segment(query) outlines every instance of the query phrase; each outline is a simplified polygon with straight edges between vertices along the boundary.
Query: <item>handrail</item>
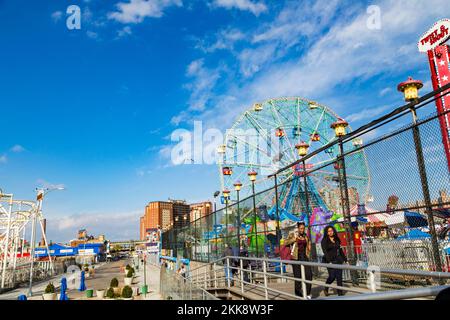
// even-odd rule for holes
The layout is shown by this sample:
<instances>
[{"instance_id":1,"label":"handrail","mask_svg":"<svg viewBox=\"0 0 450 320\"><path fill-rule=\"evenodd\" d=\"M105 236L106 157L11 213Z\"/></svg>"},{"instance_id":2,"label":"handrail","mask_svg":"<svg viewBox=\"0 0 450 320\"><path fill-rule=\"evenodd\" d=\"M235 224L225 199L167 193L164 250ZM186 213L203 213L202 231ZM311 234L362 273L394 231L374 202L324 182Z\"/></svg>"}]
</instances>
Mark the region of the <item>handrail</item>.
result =
<instances>
[{"instance_id":1,"label":"handrail","mask_svg":"<svg viewBox=\"0 0 450 320\"><path fill-rule=\"evenodd\" d=\"M213 264L228 259L226 258L232 259L252 261L261 261L286 264L305 265L303 266L320 267L338 269L360 271L369 272L374 271L368 267L348 265L349 264L337 264L314 262L301 261L291 260L287 260L264 258L257 258L229 256L226 256L204 265L191 270L191 273L197 270ZM416 270L396 269L380 268L376 270L380 273L394 274L415 276L419 276L443 279L450 279L450 273L446 272L424 271Z\"/></svg>"},{"instance_id":2,"label":"handrail","mask_svg":"<svg viewBox=\"0 0 450 320\"><path fill-rule=\"evenodd\" d=\"M369 294L362 294L354 296L346 296L334 297L320 298L320 300L393 300L406 299L426 297L431 296L435 296L441 291L450 287L449 285L444 285L442 286L437 286L421 288L406 289L400 290L394 290L390 291L373 293Z\"/></svg>"}]
</instances>

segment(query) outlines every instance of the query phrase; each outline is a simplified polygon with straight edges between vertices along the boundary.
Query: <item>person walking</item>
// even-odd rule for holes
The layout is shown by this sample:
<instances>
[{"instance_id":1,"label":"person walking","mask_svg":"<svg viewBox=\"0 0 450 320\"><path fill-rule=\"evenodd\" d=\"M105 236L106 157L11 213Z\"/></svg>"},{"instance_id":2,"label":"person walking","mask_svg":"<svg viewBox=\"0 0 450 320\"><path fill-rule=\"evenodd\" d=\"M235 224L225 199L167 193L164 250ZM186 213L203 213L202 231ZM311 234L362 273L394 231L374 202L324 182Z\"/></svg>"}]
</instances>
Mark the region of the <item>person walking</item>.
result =
<instances>
[{"instance_id":1,"label":"person walking","mask_svg":"<svg viewBox=\"0 0 450 320\"><path fill-rule=\"evenodd\" d=\"M336 229L330 225L324 228L324 236L321 243L322 250L324 254L323 261L324 263L337 264L342 264L348 261L341 247L341 242L337 234ZM325 283L330 284L336 280L338 286L343 286L343 276L342 278L343 270L341 269L327 268L328 272L328 277ZM324 290L325 295L328 297L329 293L328 287L325 287ZM339 289L337 291L338 295L344 295L344 291Z\"/></svg>"},{"instance_id":2,"label":"person walking","mask_svg":"<svg viewBox=\"0 0 450 320\"><path fill-rule=\"evenodd\" d=\"M292 260L297 261L303 261L310 262L311 245L311 241L305 231L305 222L298 222L296 231L290 234L284 243L285 246L290 246L291 252ZM293 272L295 278L301 278L301 265L293 264ZM302 296L302 281L295 281L295 294L298 296ZM311 266L304 266L305 275L305 279L311 281L312 279L312 273ZM312 283L306 283L306 298L311 300L311 293Z\"/></svg>"},{"instance_id":3,"label":"person walking","mask_svg":"<svg viewBox=\"0 0 450 320\"><path fill-rule=\"evenodd\" d=\"M248 251L244 243L240 247L239 257L249 258L248 257ZM242 263L243 269L248 269L249 265L249 260L243 259L242 258ZM249 272L247 271L243 271L243 281L248 282L249 282Z\"/></svg>"},{"instance_id":4,"label":"person walking","mask_svg":"<svg viewBox=\"0 0 450 320\"><path fill-rule=\"evenodd\" d=\"M229 260L230 266L230 268L228 267L227 262L228 261L224 260L224 267L226 284L228 285L228 280L230 280L230 286L234 286L233 275L233 271L232 273L231 267L233 267L234 263L234 259L230 258ZM230 245L228 243L223 253L223 258L230 257L234 256L233 255L233 251Z\"/></svg>"}]
</instances>

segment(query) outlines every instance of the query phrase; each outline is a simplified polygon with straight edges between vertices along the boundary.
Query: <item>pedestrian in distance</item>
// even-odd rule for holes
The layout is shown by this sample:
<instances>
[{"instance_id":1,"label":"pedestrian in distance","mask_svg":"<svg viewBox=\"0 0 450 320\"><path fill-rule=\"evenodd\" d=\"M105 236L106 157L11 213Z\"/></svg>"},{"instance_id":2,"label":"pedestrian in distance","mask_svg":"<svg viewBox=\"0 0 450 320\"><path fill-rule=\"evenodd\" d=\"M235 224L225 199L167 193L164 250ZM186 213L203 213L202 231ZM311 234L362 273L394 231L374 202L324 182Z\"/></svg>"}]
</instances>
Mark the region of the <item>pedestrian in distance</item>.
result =
<instances>
[{"instance_id":1,"label":"pedestrian in distance","mask_svg":"<svg viewBox=\"0 0 450 320\"><path fill-rule=\"evenodd\" d=\"M241 244L240 248L239 257L248 258L248 251L246 246L244 245L246 244ZM249 260L243 259L242 260L242 265L243 269L248 269L249 265ZM249 272L247 271L243 271L243 281L248 282L249 282Z\"/></svg>"},{"instance_id":2,"label":"pedestrian in distance","mask_svg":"<svg viewBox=\"0 0 450 320\"><path fill-rule=\"evenodd\" d=\"M323 261L324 263L335 264L342 264L347 262L347 259L341 247L341 242L337 234L336 229L330 225L324 228L324 236L321 242L322 251L324 252ZM343 286L343 270L341 269L327 268L328 272L328 277L325 283L328 284L332 284L336 280L338 286ZM325 287L324 290L325 295L328 296L329 292L328 287ZM344 291L339 289L337 291L338 295L344 295Z\"/></svg>"},{"instance_id":3,"label":"pedestrian in distance","mask_svg":"<svg viewBox=\"0 0 450 320\"><path fill-rule=\"evenodd\" d=\"M230 245L228 243L223 253L223 258L225 258L230 257L229 260L230 268L228 267L226 258L224 261L224 267L226 283L228 286L228 281L230 281L230 286L234 286L233 275L233 271L232 273L231 267L234 266L234 259L231 258L233 255L233 251Z\"/></svg>"},{"instance_id":4,"label":"pedestrian in distance","mask_svg":"<svg viewBox=\"0 0 450 320\"><path fill-rule=\"evenodd\" d=\"M290 246L292 260L297 261L301 261L310 262L311 245L311 241L305 231L305 222L297 222L297 228L293 233L289 234L288 238L284 242L285 246ZM301 265L294 264L292 265L293 269L294 277L301 280ZM310 266L304 265L305 276L305 280L312 281L312 270ZM298 296L302 296L302 281L295 281L295 294ZM306 283L306 298L311 300L311 295L312 283Z\"/></svg>"}]
</instances>

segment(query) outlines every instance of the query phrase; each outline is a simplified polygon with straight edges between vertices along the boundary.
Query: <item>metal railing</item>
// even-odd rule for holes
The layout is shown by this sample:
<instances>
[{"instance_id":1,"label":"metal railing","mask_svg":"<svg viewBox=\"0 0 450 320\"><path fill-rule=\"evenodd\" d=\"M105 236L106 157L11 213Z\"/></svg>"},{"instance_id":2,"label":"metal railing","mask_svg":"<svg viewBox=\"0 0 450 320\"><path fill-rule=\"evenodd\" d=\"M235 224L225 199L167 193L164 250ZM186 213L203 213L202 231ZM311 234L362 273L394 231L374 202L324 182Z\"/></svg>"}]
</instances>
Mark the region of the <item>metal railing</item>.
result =
<instances>
[{"instance_id":1,"label":"metal railing","mask_svg":"<svg viewBox=\"0 0 450 320\"><path fill-rule=\"evenodd\" d=\"M307 284L319 289L326 288L339 290L352 294L344 298L349 299L405 299L436 295L441 290L450 286L431 286L412 289L405 287L399 291L383 282L390 277L405 277L419 281L426 279L439 283L448 282L450 278L450 273L385 268L356 266L345 264L334 264L276 259L227 256L191 270L187 276L189 283L206 291L215 291L219 289L226 289L243 298L252 299L291 299L302 300L309 299L307 292ZM348 272L353 271L358 273L360 277L366 279L366 287L358 286L348 283L342 286L333 283L329 284L325 283L323 275L325 269L340 269ZM301 296L293 294L292 286L286 286L285 283L298 281L301 285ZM301 277L294 277L286 268L299 265L301 269ZM313 280L306 279L305 267L315 269Z\"/></svg>"},{"instance_id":2,"label":"metal railing","mask_svg":"<svg viewBox=\"0 0 450 320\"><path fill-rule=\"evenodd\" d=\"M164 300L218 300L218 298L211 294L203 288L202 288L195 284L188 278L176 273L175 271L164 268L161 268L160 273L160 293Z\"/></svg>"}]
</instances>

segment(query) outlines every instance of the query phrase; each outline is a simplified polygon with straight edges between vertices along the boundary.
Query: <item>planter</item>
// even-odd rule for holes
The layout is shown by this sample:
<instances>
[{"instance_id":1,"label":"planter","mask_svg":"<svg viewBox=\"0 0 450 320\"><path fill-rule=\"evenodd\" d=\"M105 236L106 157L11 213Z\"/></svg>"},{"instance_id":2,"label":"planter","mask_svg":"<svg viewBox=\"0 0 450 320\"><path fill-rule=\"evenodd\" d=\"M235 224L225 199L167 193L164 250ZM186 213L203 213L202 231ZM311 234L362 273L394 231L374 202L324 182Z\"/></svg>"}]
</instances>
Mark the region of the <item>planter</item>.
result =
<instances>
[{"instance_id":1,"label":"planter","mask_svg":"<svg viewBox=\"0 0 450 320\"><path fill-rule=\"evenodd\" d=\"M141 290L141 294L147 294L148 292L148 285L144 285L142 286L140 292Z\"/></svg>"},{"instance_id":2,"label":"planter","mask_svg":"<svg viewBox=\"0 0 450 320\"><path fill-rule=\"evenodd\" d=\"M99 298L104 298L105 294L105 290L96 290L96 296Z\"/></svg>"},{"instance_id":3,"label":"planter","mask_svg":"<svg viewBox=\"0 0 450 320\"><path fill-rule=\"evenodd\" d=\"M115 294L120 294L121 293L121 289L118 287L114 287L113 289Z\"/></svg>"},{"instance_id":4,"label":"planter","mask_svg":"<svg viewBox=\"0 0 450 320\"><path fill-rule=\"evenodd\" d=\"M123 300L133 300L133 297L129 298L120 298Z\"/></svg>"},{"instance_id":5,"label":"planter","mask_svg":"<svg viewBox=\"0 0 450 320\"><path fill-rule=\"evenodd\" d=\"M133 281L133 277L127 278L129 277L125 277L124 280L124 284L128 286L132 286L131 285Z\"/></svg>"},{"instance_id":6,"label":"planter","mask_svg":"<svg viewBox=\"0 0 450 320\"><path fill-rule=\"evenodd\" d=\"M43 296L43 300L56 300L57 296L57 294L55 293L44 293Z\"/></svg>"},{"instance_id":7,"label":"planter","mask_svg":"<svg viewBox=\"0 0 450 320\"><path fill-rule=\"evenodd\" d=\"M92 298L93 296L93 289L87 289L86 292L86 297L88 298Z\"/></svg>"},{"instance_id":8,"label":"planter","mask_svg":"<svg viewBox=\"0 0 450 320\"><path fill-rule=\"evenodd\" d=\"M133 292L133 296L137 296L139 292L139 287L132 287Z\"/></svg>"}]
</instances>

